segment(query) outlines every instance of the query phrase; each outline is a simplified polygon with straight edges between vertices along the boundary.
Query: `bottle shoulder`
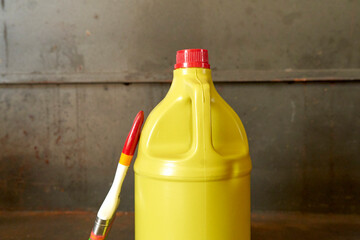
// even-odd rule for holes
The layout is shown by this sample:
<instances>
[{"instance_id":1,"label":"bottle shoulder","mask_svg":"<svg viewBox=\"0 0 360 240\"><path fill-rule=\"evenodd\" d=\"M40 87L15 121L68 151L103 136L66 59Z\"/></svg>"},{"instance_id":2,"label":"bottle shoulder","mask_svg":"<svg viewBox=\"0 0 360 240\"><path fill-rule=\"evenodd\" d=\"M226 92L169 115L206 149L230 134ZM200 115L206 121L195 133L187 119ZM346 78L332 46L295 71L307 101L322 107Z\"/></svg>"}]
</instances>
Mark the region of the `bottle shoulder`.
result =
<instances>
[{"instance_id":1,"label":"bottle shoulder","mask_svg":"<svg viewBox=\"0 0 360 240\"><path fill-rule=\"evenodd\" d=\"M140 138L138 155L135 165L135 171L139 174L160 176L174 178L203 179L236 176L251 172L251 164L246 133L239 117L217 92L213 84L202 79L200 74L182 84L175 83L166 96L153 110L146 121Z\"/></svg>"}]
</instances>

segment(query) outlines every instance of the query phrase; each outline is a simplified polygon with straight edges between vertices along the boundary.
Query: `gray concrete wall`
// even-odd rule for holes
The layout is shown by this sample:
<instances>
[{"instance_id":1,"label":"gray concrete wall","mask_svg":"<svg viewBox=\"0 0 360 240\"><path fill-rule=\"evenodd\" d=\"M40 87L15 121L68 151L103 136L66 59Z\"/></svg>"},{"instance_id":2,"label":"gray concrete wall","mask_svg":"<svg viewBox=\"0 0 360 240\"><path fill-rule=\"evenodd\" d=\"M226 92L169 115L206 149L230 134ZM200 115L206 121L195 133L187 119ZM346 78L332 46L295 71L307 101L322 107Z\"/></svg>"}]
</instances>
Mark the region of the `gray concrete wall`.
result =
<instances>
[{"instance_id":1,"label":"gray concrete wall","mask_svg":"<svg viewBox=\"0 0 360 240\"><path fill-rule=\"evenodd\" d=\"M210 60L217 89L240 116L247 131L254 168L252 174L252 208L256 211L290 211L360 213L360 135L358 131L360 124L360 2L328 0L314 1L249 1L89 1L1 0L0 5L0 210L94 210L98 208L110 186L121 149L134 116L142 108L146 114L165 96L170 84L176 49L201 47L209 49ZM133 174L131 170L125 182L120 210L133 211Z\"/></svg>"},{"instance_id":2,"label":"gray concrete wall","mask_svg":"<svg viewBox=\"0 0 360 240\"><path fill-rule=\"evenodd\" d=\"M71 209L94 209L98 207L111 184L119 156L130 125L138 110L143 109L146 114L163 98L169 88L169 84L88 84L70 85L4 86L0 88L0 150L0 209L30 210ZM259 84L255 83L229 84L216 84L220 93L240 116L247 131L254 168L252 174L252 206L254 210L278 210L340 212L360 212L360 160L360 135L358 129L360 122L360 83L298 83L294 84L282 83ZM133 174L131 170L126 178L120 210L133 210Z\"/></svg>"},{"instance_id":3,"label":"gray concrete wall","mask_svg":"<svg viewBox=\"0 0 360 240\"><path fill-rule=\"evenodd\" d=\"M105 82L162 81L171 80L171 67L174 63L175 51L184 48L208 48L211 57L210 61L217 81L270 80L303 78L318 79L330 78L341 79L353 79L359 77L360 59L360 2L356 0L326 0L310 1L290 0L256 1L250 0L232 1L205 0L199 1L124 0L105 1L89 0L85 1L27 0L2 0L0 24L0 82L10 83L19 82Z\"/></svg>"}]
</instances>

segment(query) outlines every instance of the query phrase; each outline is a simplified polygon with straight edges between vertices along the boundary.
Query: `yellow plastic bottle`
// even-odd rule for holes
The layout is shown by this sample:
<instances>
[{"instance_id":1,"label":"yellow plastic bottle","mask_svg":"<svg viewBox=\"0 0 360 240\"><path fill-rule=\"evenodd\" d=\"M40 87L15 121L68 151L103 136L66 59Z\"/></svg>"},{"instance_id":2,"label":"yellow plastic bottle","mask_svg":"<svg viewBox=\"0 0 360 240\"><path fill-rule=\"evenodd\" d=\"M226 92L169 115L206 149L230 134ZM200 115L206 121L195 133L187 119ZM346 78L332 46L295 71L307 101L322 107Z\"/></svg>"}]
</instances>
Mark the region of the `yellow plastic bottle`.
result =
<instances>
[{"instance_id":1,"label":"yellow plastic bottle","mask_svg":"<svg viewBox=\"0 0 360 240\"><path fill-rule=\"evenodd\" d=\"M250 180L251 162L246 134L240 119L230 106L223 100L214 87L208 62L208 52L204 49L189 49L177 51L177 64L175 64L174 77L170 90L166 96L147 118L140 138L138 154L134 167L135 173L135 240L250 240Z\"/></svg>"}]
</instances>

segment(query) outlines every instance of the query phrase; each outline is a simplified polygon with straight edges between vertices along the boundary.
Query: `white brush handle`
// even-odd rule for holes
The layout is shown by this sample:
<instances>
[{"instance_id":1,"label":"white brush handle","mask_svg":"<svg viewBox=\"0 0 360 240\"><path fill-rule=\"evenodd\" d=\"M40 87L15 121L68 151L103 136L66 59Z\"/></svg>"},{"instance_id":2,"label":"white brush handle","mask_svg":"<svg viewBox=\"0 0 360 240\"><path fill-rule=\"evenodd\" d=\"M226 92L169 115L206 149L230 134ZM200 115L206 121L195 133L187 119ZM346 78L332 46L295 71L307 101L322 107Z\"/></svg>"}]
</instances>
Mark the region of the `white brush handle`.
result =
<instances>
[{"instance_id":1,"label":"white brush handle","mask_svg":"<svg viewBox=\"0 0 360 240\"><path fill-rule=\"evenodd\" d=\"M122 185L128 169L128 166L123 165L119 163L118 164L118 165L114 179L114 180L110 189L97 214L97 217L103 220L108 220L112 218L120 202L120 194Z\"/></svg>"}]
</instances>

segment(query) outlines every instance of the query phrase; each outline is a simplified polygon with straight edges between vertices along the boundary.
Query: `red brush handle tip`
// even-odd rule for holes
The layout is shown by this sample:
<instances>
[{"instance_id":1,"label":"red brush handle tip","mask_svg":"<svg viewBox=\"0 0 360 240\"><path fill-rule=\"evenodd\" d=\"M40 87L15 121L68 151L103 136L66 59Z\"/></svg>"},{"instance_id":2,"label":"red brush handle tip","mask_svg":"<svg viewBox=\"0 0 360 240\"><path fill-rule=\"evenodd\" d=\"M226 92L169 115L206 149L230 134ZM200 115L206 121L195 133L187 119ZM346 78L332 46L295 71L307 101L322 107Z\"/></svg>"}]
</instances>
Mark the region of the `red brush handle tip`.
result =
<instances>
[{"instance_id":1,"label":"red brush handle tip","mask_svg":"<svg viewBox=\"0 0 360 240\"><path fill-rule=\"evenodd\" d=\"M135 150L138 142L141 130L141 127L143 123L144 119L144 112L142 111L140 111L136 116L134 120L133 125L129 133L127 138L122 152L127 155L134 155Z\"/></svg>"}]
</instances>

